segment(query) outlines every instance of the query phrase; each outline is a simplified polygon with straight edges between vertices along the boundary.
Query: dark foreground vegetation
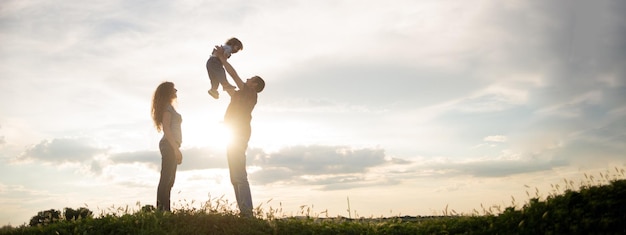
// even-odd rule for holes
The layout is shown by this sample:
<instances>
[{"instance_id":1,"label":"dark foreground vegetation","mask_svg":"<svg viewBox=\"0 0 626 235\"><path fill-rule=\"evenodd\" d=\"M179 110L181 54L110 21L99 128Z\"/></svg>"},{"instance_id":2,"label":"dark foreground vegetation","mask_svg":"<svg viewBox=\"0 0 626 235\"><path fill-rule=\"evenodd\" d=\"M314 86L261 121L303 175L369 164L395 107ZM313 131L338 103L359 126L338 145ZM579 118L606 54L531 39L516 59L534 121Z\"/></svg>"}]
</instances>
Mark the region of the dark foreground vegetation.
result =
<instances>
[{"instance_id":1,"label":"dark foreground vegetation","mask_svg":"<svg viewBox=\"0 0 626 235\"><path fill-rule=\"evenodd\" d=\"M257 209L256 214L257 218L241 218L233 211L208 203L200 209L181 209L168 213L157 211L151 206L143 206L140 210L133 212L125 210L103 214L95 218L87 208L74 209L66 208L64 213L54 210L40 212L30 220L30 224L17 227L5 226L0 230L0 234L291 234L457 234L626 234L626 182L623 178L624 170L618 171L622 179L606 180L602 183L588 183L575 190L571 189L574 182L565 181L566 186L563 192L555 191L544 199L532 198L520 208L508 207L496 214L485 210L483 215L450 215L426 217L362 218L358 219L338 218L323 218L312 216L304 216L284 218L275 218L275 210L265 213Z\"/></svg>"}]
</instances>

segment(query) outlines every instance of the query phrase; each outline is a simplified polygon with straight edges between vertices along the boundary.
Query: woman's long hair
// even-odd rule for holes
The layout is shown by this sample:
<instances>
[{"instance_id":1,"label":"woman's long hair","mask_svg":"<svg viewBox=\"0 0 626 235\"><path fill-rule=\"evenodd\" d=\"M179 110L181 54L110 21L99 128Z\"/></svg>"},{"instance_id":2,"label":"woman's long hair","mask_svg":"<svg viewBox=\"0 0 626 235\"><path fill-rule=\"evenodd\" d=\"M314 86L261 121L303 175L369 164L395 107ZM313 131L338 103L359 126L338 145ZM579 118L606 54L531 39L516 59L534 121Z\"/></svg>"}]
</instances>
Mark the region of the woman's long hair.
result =
<instances>
[{"instance_id":1,"label":"woman's long hair","mask_svg":"<svg viewBox=\"0 0 626 235\"><path fill-rule=\"evenodd\" d=\"M171 82L162 82L157 88L153 96L152 102L151 115L155 126L158 132L161 132L162 128L163 114L166 110L167 106L171 104L175 97L174 95L174 84Z\"/></svg>"}]
</instances>

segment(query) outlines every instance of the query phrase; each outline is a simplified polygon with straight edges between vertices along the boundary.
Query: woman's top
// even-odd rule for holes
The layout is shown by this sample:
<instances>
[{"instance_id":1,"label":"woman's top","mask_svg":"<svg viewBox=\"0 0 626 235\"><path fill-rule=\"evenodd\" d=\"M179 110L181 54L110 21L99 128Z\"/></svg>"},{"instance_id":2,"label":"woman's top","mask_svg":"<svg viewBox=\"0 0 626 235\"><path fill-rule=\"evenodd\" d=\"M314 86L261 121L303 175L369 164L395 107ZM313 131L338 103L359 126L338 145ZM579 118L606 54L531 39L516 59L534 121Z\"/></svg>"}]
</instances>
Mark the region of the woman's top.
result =
<instances>
[{"instance_id":1,"label":"woman's top","mask_svg":"<svg viewBox=\"0 0 626 235\"><path fill-rule=\"evenodd\" d=\"M180 146L182 142L182 133L181 129L182 117L174 108L172 105L168 105L166 112L170 112L171 116L170 129L178 147L180 147Z\"/></svg>"}]
</instances>

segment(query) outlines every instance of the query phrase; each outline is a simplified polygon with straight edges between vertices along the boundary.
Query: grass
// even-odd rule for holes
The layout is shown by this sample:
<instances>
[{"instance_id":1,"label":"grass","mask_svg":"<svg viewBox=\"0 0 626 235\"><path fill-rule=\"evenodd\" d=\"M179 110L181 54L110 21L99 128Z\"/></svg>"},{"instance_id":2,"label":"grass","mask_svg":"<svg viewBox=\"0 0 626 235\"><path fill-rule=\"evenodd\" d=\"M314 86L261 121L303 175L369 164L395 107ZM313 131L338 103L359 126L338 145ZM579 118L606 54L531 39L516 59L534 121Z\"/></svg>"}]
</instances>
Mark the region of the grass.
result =
<instances>
[{"instance_id":1,"label":"grass","mask_svg":"<svg viewBox=\"0 0 626 235\"><path fill-rule=\"evenodd\" d=\"M69 215L68 211L78 213L83 208L76 210L66 208L65 214L58 213L58 217L52 218L54 213L40 213L34 223L17 227L5 226L0 229L0 234L626 234L626 182L623 169L617 169L600 173L600 178L585 174L585 179L577 184L570 180L564 180L562 185L556 184L544 199L536 188L533 195L527 191L530 200L520 208L495 206L486 208L481 205L482 213L477 210L468 215L458 214L445 208L442 216L374 218L335 218L319 217L325 212L315 213L310 207L302 206L297 217L284 217L281 208L270 208L266 211L262 210L261 205L255 208L255 218L242 218L232 209L232 205L223 198L211 199L197 208L184 205L170 213L154 210L154 206L137 204L137 210L127 207L112 207L98 216L83 214L79 216Z\"/></svg>"}]
</instances>

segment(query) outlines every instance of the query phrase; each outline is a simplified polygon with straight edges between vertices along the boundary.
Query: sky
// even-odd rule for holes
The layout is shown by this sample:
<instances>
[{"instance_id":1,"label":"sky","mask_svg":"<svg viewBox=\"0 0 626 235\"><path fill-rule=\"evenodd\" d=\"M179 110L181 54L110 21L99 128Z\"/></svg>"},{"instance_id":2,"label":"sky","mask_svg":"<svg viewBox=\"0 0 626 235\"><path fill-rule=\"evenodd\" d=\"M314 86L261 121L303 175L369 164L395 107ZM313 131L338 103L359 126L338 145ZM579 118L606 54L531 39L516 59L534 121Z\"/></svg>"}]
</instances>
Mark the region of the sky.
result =
<instances>
[{"instance_id":1,"label":"sky","mask_svg":"<svg viewBox=\"0 0 626 235\"><path fill-rule=\"evenodd\" d=\"M87 207L97 215L128 206L132 209L155 204L160 168L158 142L163 134L155 130L150 117L151 94L162 81L175 82L178 93L176 108L183 117L183 163L179 165L172 193L173 209L190 208L222 202L235 210L234 192L229 181L225 152L228 132L221 123L229 98L212 99L207 93L210 83L204 66L213 47L235 36L242 41L245 49L228 59L243 79L259 74L267 83L252 114L252 134L248 151L248 169L254 205L266 212L274 210L277 216L296 216L305 213L316 216L377 217L481 213L507 206L521 207L530 197L541 197L592 181L623 178L626 165L626 13L626 2L617 0L497 1L432 0L359 1L355 0L319 1L225 1L84 1L4 0L0 2L0 225L21 225L42 210Z\"/></svg>"}]
</instances>

